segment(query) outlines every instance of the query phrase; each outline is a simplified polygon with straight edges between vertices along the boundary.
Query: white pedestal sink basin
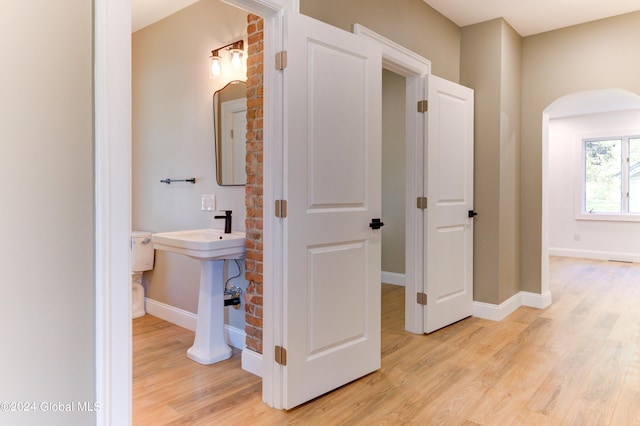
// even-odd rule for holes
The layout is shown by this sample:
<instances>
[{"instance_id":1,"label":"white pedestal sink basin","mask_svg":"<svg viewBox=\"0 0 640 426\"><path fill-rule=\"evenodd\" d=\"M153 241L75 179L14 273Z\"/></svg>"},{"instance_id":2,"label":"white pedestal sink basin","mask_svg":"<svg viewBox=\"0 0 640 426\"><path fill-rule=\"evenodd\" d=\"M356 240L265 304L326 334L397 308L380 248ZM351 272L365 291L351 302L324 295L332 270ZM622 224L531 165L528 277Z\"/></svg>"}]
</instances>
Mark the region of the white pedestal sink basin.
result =
<instances>
[{"instance_id":1,"label":"white pedestal sink basin","mask_svg":"<svg viewBox=\"0 0 640 426\"><path fill-rule=\"evenodd\" d=\"M201 268L197 320L194 344L186 353L189 358L201 364L211 364L227 359L231 356L231 349L227 344L224 334L224 259L244 259L245 251L245 232L233 232L226 235L222 230L212 229L197 229L192 230L158 233L152 235L152 240L155 249L186 255L200 261Z\"/></svg>"}]
</instances>

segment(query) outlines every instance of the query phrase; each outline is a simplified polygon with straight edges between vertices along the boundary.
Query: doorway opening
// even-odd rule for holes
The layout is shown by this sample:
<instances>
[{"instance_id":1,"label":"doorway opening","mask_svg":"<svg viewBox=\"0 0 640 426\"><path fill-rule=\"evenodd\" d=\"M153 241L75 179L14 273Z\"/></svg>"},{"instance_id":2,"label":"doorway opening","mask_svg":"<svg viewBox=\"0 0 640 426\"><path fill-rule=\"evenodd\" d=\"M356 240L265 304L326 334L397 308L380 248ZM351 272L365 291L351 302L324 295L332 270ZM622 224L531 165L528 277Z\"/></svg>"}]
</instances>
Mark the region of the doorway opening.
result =
<instances>
[{"instance_id":1,"label":"doorway opening","mask_svg":"<svg viewBox=\"0 0 640 426\"><path fill-rule=\"evenodd\" d=\"M404 169L400 176L404 178L404 199L398 202L404 203L404 227L398 231L404 233L404 276L385 274L385 280L404 281L405 291L405 330L411 332L420 334L424 332L423 313L422 306L415 303L415 295L423 289L424 247L422 239L424 228L423 211L415 207L415 194L424 194L424 163L423 165L425 132L424 114L416 113L415 106L426 97L425 77L430 73L431 63L427 59L359 24L354 24L353 29L354 34L372 40L378 44L382 50L383 86L392 80L396 91L402 91L401 82L404 82ZM383 212L387 211L385 197L383 192ZM382 268L384 272L395 272L384 270L389 266L385 263ZM383 169L383 186L385 181L385 173ZM386 148L383 135L383 151ZM396 98L403 95L395 94ZM399 145L396 138L395 146Z\"/></svg>"},{"instance_id":2,"label":"doorway opening","mask_svg":"<svg viewBox=\"0 0 640 426\"><path fill-rule=\"evenodd\" d=\"M633 252L633 248L625 245L625 241L615 241L615 235L630 235L640 224L632 221L605 221L582 214L580 189L583 172L582 149L582 138L594 136L620 136L624 133L640 133L640 95L619 88L579 92L564 96L554 101L543 111L542 132L543 143L542 170L542 240L541 293L549 292L549 256L553 255L610 260L637 261L640 255Z\"/></svg>"},{"instance_id":3,"label":"doorway opening","mask_svg":"<svg viewBox=\"0 0 640 426\"><path fill-rule=\"evenodd\" d=\"M383 284L388 284L405 287L405 241L406 227L405 223L406 171L406 110L406 78L389 70L383 69L382 76L382 215L385 225L382 229L382 269L381 280ZM395 308L403 311L401 328L404 329L404 306ZM398 288L392 291L404 291ZM383 306L383 313L387 307Z\"/></svg>"},{"instance_id":4,"label":"doorway opening","mask_svg":"<svg viewBox=\"0 0 640 426\"><path fill-rule=\"evenodd\" d=\"M94 7L94 127L95 175L95 327L96 399L103 408L96 415L96 424L129 424L131 420L131 287L123 284L131 278L129 252L131 229L131 81L131 4L129 0L96 0ZM265 18L272 26L277 24L276 15L287 6L276 2L265 3L255 0L227 0L226 2ZM270 48L273 40L264 43ZM272 72L265 66L265 74Z\"/></svg>"},{"instance_id":5,"label":"doorway opening","mask_svg":"<svg viewBox=\"0 0 640 426\"><path fill-rule=\"evenodd\" d=\"M217 0L208 2L197 2L131 34L132 62L131 77L132 121L131 208L132 228L156 233L176 230L222 228L226 223L233 232L245 230L246 206L245 173L247 112L246 89L247 61L241 59L237 68L226 62L217 76L210 73L211 62L209 55L213 47L224 45L230 40L247 40L247 12ZM187 256L160 250L156 245L154 266L144 275L146 313L193 331L202 330L203 303L207 300L200 261ZM214 327L237 352L245 347L245 299L239 296L246 293L248 284L244 277L244 261L227 259L215 278L222 281L233 297L230 305L216 307L215 313L224 310ZM223 346L214 357L212 341L202 337L200 332L188 356L203 364L221 360L228 356L230 349ZM179 177L174 185L159 185L156 176ZM223 211L231 220L219 220ZM193 176L190 184L184 176ZM208 200L208 206L203 204L203 198ZM176 28L191 29L177 32ZM139 376L134 368L134 378Z\"/></svg>"}]
</instances>

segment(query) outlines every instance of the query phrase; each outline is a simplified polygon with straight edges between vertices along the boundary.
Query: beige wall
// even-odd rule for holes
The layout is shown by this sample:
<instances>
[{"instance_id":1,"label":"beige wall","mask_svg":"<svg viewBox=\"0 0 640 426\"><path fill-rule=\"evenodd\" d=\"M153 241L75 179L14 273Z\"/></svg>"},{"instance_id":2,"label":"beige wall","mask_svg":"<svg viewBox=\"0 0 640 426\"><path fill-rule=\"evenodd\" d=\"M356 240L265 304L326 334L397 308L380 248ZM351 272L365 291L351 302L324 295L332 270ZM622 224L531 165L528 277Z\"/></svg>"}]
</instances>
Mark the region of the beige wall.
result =
<instances>
[{"instance_id":1,"label":"beige wall","mask_svg":"<svg viewBox=\"0 0 640 426\"><path fill-rule=\"evenodd\" d=\"M132 35L133 132L132 219L134 229L156 232L184 229L224 227L223 221L214 219L215 212L201 212L201 194L216 194L217 210L229 209L233 211L233 230L245 230L245 187L221 187L216 184L212 102L213 94L236 76L228 76L215 80L209 78L209 55L212 50L237 40L246 38L247 13L215 0L202 0ZM196 313L199 284L199 261L179 255L157 251L153 271L145 273L147 297L192 313ZM229 309L229 324L239 328L244 328L244 311ZM160 180L166 178L181 179L187 177L196 177L197 183L160 184ZM236 279L232 283L246 288L245 279ZM231 274L235 276L236 266L231 264Z\"/></svg>"},{"instance_id":2,"label":"beige wall","mask_svg":"<svg viewBox=\"0 0 640 426\"><path fill-rule=\"evenodd\" d=\"M405 273L405 164L405 125L406 79L399 75L383 69L382 78L382 218L385 225L382 229L382 271L401 274Z\"/></svg>"},{"instance_id":3,"label":"beige wall","mask_svg":"<svg viewBox=\"0 0 640 426\"><path fill-rule=\"evenodd\" d=\"M499 296L498 303L501 303L521 290L520 274L520 162L522 95L521 97L522 77L522 38L504 19L501 24L502 40L501 82L500 137L500 235Z\"/></svg>"},{"instance_id":4,"label":"beige wall","mask_svg":"<svg viewBox=\"0 0 640 426\"><path fill-rule=\"evenodd\" d=\"M640 38L640 11L628 14L528 37L523 40L522 124L521 179L521 272L522 290L540 293L541 267L541 256L542 156L542 112L550 103L564 95L586 90L610 88L621 88L640 94L638 42Z\"/></svg>"},{"instance_id":5,"label":"beige wall","mask_svg":"<svg viewBox=\"0 0 640 426\"><path fill-rule=\"evenodd\" d=\"M640 93L640 82L635 71L640 67L636 41L640 38L640 13L634 13L520 39L502 19L462 28L461 83L476 89L476 172L475 193L476 209L480 214L476 220L475 237L475 300L500 303L519 290L541 293L542 138L542 111L554 100L567 94L585 90L608 88L621 88ZM523 114L518 116L519 107Z\"/></svg>"},{"instance_id":6,"label":"beige wall","mask_svg":"<svg viewBox=\"0 0 640 426\"><path fill-rule=\"evenodd\" d=\"M459 27L421 0L349 0L300 0L301 13L351 32L352 24L359 23L430 60L432 65L432 73L455 82L459 82L460 44L460 34Z\"/></svg>"},{"instance_id":7,"label":"beige wall","mask_svg":"<svg viewBox=\"0 0 640 426\"><path fill-rule=\"evenodd\" d=\"M461 57L461 84L474 89L475 104L474 115L475 136L474 157L474 210L480 214L474 219L474 299L488 303L496 303L498 299L499 265L499 251L500 160L500 98L501 84L500 80L501 70L501 20L494 20L489 22L462 28Z\"/></svg>"},{"instance_id":8,"label":"beige wall","mask_svg":"<svg viewBox=\"0 0 640 426\"><path fill-rule=\"evenodd\" d=\"M92 3L84 0L63 0L52 2L25 0L5 5L0 15L2 66L0 70L0 143L2 150L0 157L0 286L0 323L3 329L0 356L0 401L31 402L63 402L95 401L94 275L92 79ZM38 410L34 412L0 412L0 423L27 425L88 425L96 423L92 412L51 413Z\"/></svg>"},{"instance_id":9,"label":"beige wall","mask_svg":"<svg viewBox=\"0 0 640 426\"><path fill-rule=\"evenodd\" d=\"M462 28L461 59L461 83L475 90L475 115L474 208L479 214L474 221L474 300L498 305L519 291L519 173L521 52L520 36L501 18Z\"/></svg>"}]
</instances>

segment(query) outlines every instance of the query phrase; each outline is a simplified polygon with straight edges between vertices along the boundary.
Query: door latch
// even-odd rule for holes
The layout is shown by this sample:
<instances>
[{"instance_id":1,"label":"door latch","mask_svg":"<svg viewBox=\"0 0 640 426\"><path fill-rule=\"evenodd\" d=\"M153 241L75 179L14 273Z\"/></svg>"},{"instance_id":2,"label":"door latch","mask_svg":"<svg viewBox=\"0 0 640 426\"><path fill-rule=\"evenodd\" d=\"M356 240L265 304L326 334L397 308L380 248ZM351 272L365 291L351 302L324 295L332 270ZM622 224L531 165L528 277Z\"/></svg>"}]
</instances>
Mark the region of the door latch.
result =
<instances>
[{"instance_id":1,"label":"door latch","mask_svg":"<svg viewBox=\"0 0 640 426\"><path fill-rule=\"evenodd\" d=\"M381 220L380 218L374 218L370 224L369 225L372 229L377 230L375 229L380 229L384 224Z\"/></svg>"},{"instance_id":2,"label":"door latch","mask_svg":"<svg viewBox=\"0 0 640 426\"><path fill-rule=\"evenodd\" d=\"M478 215L478 213L473 210L469 210L468 213L468 217L471 218L472 218Z\"/></svg>"}]
</instances>

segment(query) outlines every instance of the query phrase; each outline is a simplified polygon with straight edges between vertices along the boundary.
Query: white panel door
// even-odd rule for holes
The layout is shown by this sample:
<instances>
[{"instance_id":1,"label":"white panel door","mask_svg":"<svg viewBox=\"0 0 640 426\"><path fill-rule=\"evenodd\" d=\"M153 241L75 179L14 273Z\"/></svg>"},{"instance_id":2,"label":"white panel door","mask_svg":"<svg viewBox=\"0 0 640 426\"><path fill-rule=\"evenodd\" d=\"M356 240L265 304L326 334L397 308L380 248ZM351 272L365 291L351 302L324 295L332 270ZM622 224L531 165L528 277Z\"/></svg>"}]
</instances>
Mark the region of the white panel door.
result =
<instances>
[{"instance_id":1,"label":"white panel door","mask_svg":"<svg viewBox=\"0 0 640 426\"><path fill-rule=\"evenodd\" d=\"M426 213L425 287L427 299L424 316L425 333L429 333L467 317L471 315L473 296L473 221L468 212L473 210L473 90L435 76L428 76L428 106L425 186L428 202Z\"/></svg>"},{"instance_id":2,"label":"white panel door","mask_svg":"<svg viewBox=\"0 0 640 426\"><path fill-rule=\"evenodd\" d=\"M284 408L292 408L380 368L380 300L381 232L370 227L373 218L379 218L381 211L381 53L374 43L297 13L290 13L286 15L285 42L289 63L283 73L284 95L284 153L285 171L284 182L288 211L284 224L284 279L283 346L287 352L286 366L282 366L283 402Z\"/></svg>"}]
</instances>

